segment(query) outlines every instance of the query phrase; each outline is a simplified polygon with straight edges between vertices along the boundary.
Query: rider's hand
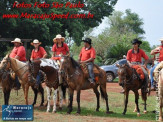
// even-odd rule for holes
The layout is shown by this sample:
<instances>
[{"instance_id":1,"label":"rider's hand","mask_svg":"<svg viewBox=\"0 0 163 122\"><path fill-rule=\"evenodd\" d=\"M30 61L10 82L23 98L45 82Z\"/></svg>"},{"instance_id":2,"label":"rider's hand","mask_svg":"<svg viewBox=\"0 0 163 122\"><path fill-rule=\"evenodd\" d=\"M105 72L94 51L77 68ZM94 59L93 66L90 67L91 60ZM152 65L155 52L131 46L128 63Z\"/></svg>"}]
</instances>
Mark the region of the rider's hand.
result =
<instances>
[{"instance_id":1,"label":"rider's hand","mask_svg":"<svg viewBox=\"0 0 163 122\"><path fill-rule=\"evenodd\" d=\"M129 66L132 67L134 65L130 63L129 62Z\"/></svg>"}]
</instances>

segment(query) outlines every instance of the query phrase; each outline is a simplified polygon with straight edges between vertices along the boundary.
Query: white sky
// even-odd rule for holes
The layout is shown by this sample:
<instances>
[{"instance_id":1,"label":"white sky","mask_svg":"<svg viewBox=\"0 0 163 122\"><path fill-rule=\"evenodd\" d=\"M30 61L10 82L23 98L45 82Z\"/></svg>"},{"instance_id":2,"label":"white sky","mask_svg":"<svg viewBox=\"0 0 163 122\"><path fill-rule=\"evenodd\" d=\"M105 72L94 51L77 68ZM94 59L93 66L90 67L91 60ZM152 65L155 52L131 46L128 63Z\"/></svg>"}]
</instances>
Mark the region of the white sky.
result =
<instances>
[{"instance_id":1,"label":"white sky","mask_svg":"<svg viewBox=\"0 0 163 122\"><path fill-rule=\"evenodd\" d=\"M136 13L140 16L139 17L143 19L144 24L143 29L145 30L145 34L143 35L145 38L145 40L149 42L151 46L154 45L158 45L161 43L158 40L163 37L163 29L162 31L163 25L163 0L118 0L117 4L115 6L115 10L116 10L120 11L125 12L126 9L131 9L131 11ZM106 25L107 20L105 18L102 23L100 25L97 30L101 30L98 32L94 31L94 34L98 35L101 32L109 25Z\"/></svg>"}]
</instances>

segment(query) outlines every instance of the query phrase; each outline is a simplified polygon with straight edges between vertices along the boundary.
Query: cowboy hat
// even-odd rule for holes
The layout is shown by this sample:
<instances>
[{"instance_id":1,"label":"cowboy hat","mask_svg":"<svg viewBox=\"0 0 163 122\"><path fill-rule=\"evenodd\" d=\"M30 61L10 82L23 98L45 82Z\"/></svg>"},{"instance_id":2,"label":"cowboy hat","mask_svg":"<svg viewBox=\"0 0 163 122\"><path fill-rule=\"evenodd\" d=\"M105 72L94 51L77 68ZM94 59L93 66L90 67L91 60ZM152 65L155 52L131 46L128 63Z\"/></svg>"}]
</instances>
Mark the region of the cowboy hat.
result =
<instances>
[{"instance_id":1,"label":"cowboy hat","mask_svg":"<svg viewBox=\"0 0 163 122\"><path fill-rule=\"evenodd\" d=\"M33 43L32 41L31 45L38 44L40 45L42 43L38 41L40 40L35 39L34 41L33 39Z\"/></svg>"},{"instance_id":2,"label":"cowboy hat","mask_svg":"<svg viewBox=\"0 0 163 122\"><path fill-rule=\"evenodd\" d=\"M159 41L163 41L163 36L160 40L159 38Z\"/></svg>"},{"instance_id":3,"label":"cowboy hat","mask_svg":"<svg viewBox=\"0 0 163 122\"><path fill-rule=\"evenodd\" d=\"M57 43L55 42L57 42L57 39L61 39L62 42L64 42L65 38L63 37L59 34L57 35L56 36L53 40L53 42Z\"/></svg>"},{"instance_id":4,"label":"cowboy hat","mask_svg":"<svg viewBox=\"0 0 163 122\"><path fill-rule=\"evenodd\" d=\"M22 43L20 38L15 38L15 40L13 41L10 42L12 43Z\"/></svg>"},{"instance_id":5,"label":"cowboy hat","mask_svg":"<svg viewBox=\"0 0 163 122\"><path fill-rule=\"evenodd\" d=\"M86 38L83 40L81 40L87 43L92 44L92 40L90 38Z\"/></svg>"},{"instance_id":6,"label":"cowboy hat","mask_svg":"<svg viewBox=\"0 0 163 122\"><path fill-rule=\"evenodd\" d=\"M136 43L140 45L141 43L142 45L142 41L140 41L137 39L132 39L134 40L130 43L135 44L136 44Z\"/></svg>"}]
</instances>

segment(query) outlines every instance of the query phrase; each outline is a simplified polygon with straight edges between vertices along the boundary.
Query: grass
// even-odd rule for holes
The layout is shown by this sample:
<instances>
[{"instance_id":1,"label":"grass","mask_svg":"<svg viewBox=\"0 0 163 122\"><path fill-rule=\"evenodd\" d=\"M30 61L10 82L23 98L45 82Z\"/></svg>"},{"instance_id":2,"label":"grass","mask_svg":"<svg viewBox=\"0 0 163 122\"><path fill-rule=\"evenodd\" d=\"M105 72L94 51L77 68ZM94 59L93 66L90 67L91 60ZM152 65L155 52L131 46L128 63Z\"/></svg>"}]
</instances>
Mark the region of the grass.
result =
<instances>
[{"instance_id":1,"label":"grass","mask_svg":"<svg viewBox=\"0 0 163 122\"><path fill-rule=\"evenodd\" d=\"M134 95L130 93L128 107L127 112L125 116L123 115L122 114L124 107L124 98L122 94L117 93L113 92L109 93L108 92L110 112L111 111L115 112L112 114L106 114L105 111L106 113L105 101L100 99L100 111L98 112L95 111L96 107L96 99L95 95L90 95L88 96L85 94L85 97L90 97L90 100L88 101L81 99L81 113L80 115L76 115L77 108L76 99L76 91L75 93L73 105L73 111L71 115L67 115L67 107L65 106L63 106L63 110L62 111L58 111L55 115L51 113L46 113L46 107L38 107L40 103L40 95L38 98L37 104L34 108L34 121L39 122L45 121L49 122L54 120L54 119L58 121L67 121L65 120L74 121L88 121L94 119L99 119L99 121L107 120L109 118L114 118L112 119L119 118L133 120L145 120L150 121L148 120L155 121L155 114L151 111L155 110L156 105L156 101L155 96L149 96L147 102L147 109L148 113L147 114L143 114L143 107L145 107L141 104L144 102L140 99L139 100L139 105L141 112L141 116L139 117L137 117L137 113L133 113L134 108L135 106L134 99ZM17 96L16 92L12 91L10 101L9 103L14 105L23 104L21 105L25 104L23 92L21 89L19 92L19 95ZM29 104L32 104L33 100L33 94L32 90L30 90L29 97ZM3 99L3 95L0 92L0 104L4 103L2 97ZM93 94L92 90L89 90L85 92L86 94L87 92ZM45 95L46 97L46 93L45 91ZM46 98L45 96L45 100L46 102ZM82 92L81 95L83 95ZM1 112L0 115L1 117Z\"/></svg>"}]
</instances>

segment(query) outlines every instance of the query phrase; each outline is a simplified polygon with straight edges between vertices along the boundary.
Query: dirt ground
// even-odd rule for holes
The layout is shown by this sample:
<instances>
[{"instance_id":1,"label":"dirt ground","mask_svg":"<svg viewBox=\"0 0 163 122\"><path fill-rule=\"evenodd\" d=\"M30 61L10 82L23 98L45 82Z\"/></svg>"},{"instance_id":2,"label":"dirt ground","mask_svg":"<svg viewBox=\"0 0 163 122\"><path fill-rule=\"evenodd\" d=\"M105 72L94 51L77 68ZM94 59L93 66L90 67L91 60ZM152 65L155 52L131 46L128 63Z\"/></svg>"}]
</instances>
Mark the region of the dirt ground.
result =
<instances>
[{"instance_id":1,"label":"dirt ground","mask_svg":"<svg viewBox=\"0 0 163 122\"><path fill-rule=\"evenodd\" d=\"M34 109L34 121L39 122L52 122L56 121L61 122L59 121L66 122L96 122L94 121L99 122L147 122L149 121L139 120L126 119L120 118L108 117L92 116L74 115L75 114L68 115L57 113L53 114L50 112L51 113L44 112L46 111L46 107L43 107L41 112L40 113L40 108L38 103L35 107L36 111ZM90 102L94 100L92 99L95 95L93 91L94 90L83 90L81 93L81 100L84 101L88 101ZM114 92L119 94L119 93L122 89L119 85L118 83L107 83L107 92ZM155 95L155 92L152 92L151 95ZM75 101L76 101L76 97L74 97L74 101ZM2 116L2 114L0 111L0 116ZM31 100L30 100L31 102L33 101ZM39 109L39 111L36 110ZM88 96L90 97L87 97ZM46 101L46 98L45 99Z\"/></svg>"}]
</instances>

